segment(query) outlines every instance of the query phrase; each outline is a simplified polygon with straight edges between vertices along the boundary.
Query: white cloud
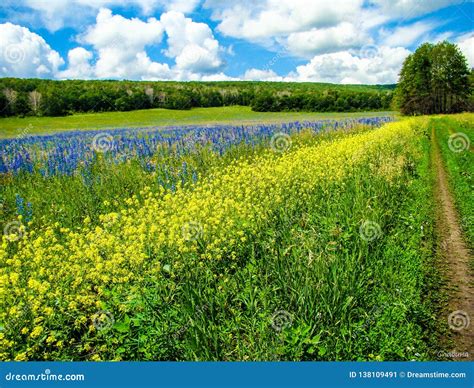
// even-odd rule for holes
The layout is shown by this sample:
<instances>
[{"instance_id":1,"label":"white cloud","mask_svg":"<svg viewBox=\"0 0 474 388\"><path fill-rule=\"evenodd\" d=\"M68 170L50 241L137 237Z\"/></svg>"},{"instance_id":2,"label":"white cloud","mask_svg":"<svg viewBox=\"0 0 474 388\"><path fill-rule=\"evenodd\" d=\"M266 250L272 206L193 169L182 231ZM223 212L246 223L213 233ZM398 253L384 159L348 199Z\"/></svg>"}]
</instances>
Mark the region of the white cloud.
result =
<instances>
[{"instance_id":1,"label":"white cloud","mask_svg":"<svg viewBox=\"0 0 474 388\"><path fill-rule=\"evenodd\" d=\"M57 78L64 79L88 79L93 78L94 74L94 70L90 63L92 59L93 55L91 52L81 47L76 48L72 49L68 52L68 68L64 71L62 71L57 74Z\"/></svg>"},{"instance_id":2,"label":"white cloud","mask_svg":"<svg viewBox=\"0 0 474 388\"><path fill-rule=\"evenodd\" d=\"M457 40L457 43L463 53L466 57L468 61L469 66L474 69L474 33L469 33L459 37Z\"/></svg>"},{"instance_id":3,"label":"white cloud","mask_svg":"<svg viewBox=\"0 0 474 388\"><path fill-rule=\"evenodd\" d=\"M0 24L0 76L19 77L30 77L49 78L53 77L57 70L64 62L60 55L48 45L42 37L21 26L10 23Z\"/></svg>"},{"instance_id":4,"label":"white cloud","mask_svg":"<svg viewBox=\"0 0 474 388\"><path fill-rule=\"evenodd\" d=\"M164 52L168 57L175 58L177 68L183 70L200 73L207 73L218 70L222 67L223 63L220 57L221 50L219 46L219 42L215 39L211 30L207 24L203 23L197 23L186 17L181 13L173 11L162 14L160 20L166 32L168 47Z\"/></svg>"},{"instance_id":5,"label":"white cloud","mask_svg":"<svg viewBox=\"0 0 474 388\"><path fill-rule=\"evenodd\" d=\"M306 31L291 33L284 44L288 51L302 57L310 57L316 54L335 52L355 47L360 47L372 42L371 37L364 31L357 28L354 24L348 22L344 22L335 26L327 28L319 29L314 28Z\"/></svg>"},{"instance_id":6,"label":"white cloud","mask_svg":"<svg viewBox=\"0 0 474 388\"><path fill-rule=\"evenodd\" d=\"M379 28L385 24L392 22L401 23L446 7L461 4L464 0L432 0L428 1L414 0L303 0L286 1L278 0L264 0L252 3L242 0L227 2L219 0L206 0L203 7L211 9L213 19L219 22L217 29L225 35L258 43L274 51L279 51L282 47L295 56L306 58L315 55L359 48L368 44L373 44ZM411 25L380 30L377 44L394 47L410 45L424 39L433 39L429 32L439 26L439 22L422 21Z\"/></svg>"},{"instance_id":7,"label":"white cloud","mask_svg":"<svg viewBox=\"0 0 474 388\"><path fill-rule=\"evenodd\" d=\"M207 75L201 75L199 78L199 80L204 81L236 81L240 80L240 78L232 77L231 77L227 75L222 72L219 72L219 73Z\"/></svg>"},{"instance_id":8,"label":"white cloud","mask_svg":"<svg viewBox=\"0 0 474 388\"><path fill-rule=\"evenodd\" d=\"M379 9L379 11L386 15L387 18L400 18L404 20L409 20L422 15L428 14L440 9L450 6L460 4L467 0L431 0L427 1L423 0L372 0L368 2Z\"/></svg>"},{"instance_id":9,"label":"white cloud","mask_svg":"<svg viewBox=\"0 0 474 388\"><path fill-rule=\"evenodd\" d=\"M207 24L194 22L179 12L171 11L161 15L161 21L151 17L145 21L135 18L128 19L122 16L113 14L111 10L102 7L96 18L96 23L88 28L85 32L78 36L78 41L83 44L91 45L97 57L95 64L91 65L92 53L84 48L77 48L69 52L68 68L64 71L59 73L58 77L65 78L87 78L144 79L155 80L162 79L191 80L199 80L206 76L221 79L226 76L217 71L224 65L219 55L222 50ZM168 48L163 52L170 58L174 58L176 65L171 67L166 63L155 62L148 55L148 51L157 50L162 41L166 31Z\"/></svg>"},{"instance_id":10,"label":"white cloud","mask_svg":"<svg viewBox=\"0 0 474 388\"><path fill-rule=\"evenodd\" d=\"M410 25L402 26L397 27L389 30L383 29L379 32L383 40L383 44L394 47L397 46L409 46L422 40L427 40L429 32L436 28L439 25L436 23L425 21L420 21Z\"/></svg>"},{"instance_id":11,"label":"white cloud","mask_svg":"<svg viewBox=\"0 0 474 388\"><path fill-rule=\"evenodd\" d=\"M295 0L291 1L269 0L252 3L247 1L224 2L217 0L207 0L203 6L212 9L212 18L219 21L218 30L226 35L256 41L263 41L280 36L285 36L293 32L303 31L315 27L322 28L332 26L344 21L351 20L362 6L363 0L334 0L330 1L322 0L318 1L310 0Z\"/></svg>"},{"instance_id":12,"label":"white cloud","mask_svg":"<svg viewBox=\"0 0 474 388\"><path fill-rule=\"evenodd\" d=\"M122 78L141 79L151 77L161 77L167 79L170 75L169 65L154 62L149 58L145 48L161 43L163 34L162 24L154 18L143 21L136 18L128 19L118 15L113 15L109 9L102 8L99 12L96 19L96 24L88 28L86 32L78 37L79 42L92 45L99 55L94 70L96 77L103 78ZM69 69L73 74L75 69Z\"/></svg>"},{"instance_id":13,"label":"white cloud","mask_svg":"<svg viewBox=\"0 0 474 388\"><path fill-rule=\"evenodd\" d=\"M242 78L245 80L260 81L283 81L284 79L283 77L279 76L272 70L263 70L252 68L253 69L248 69L244 74Z\"/></svg>"},{"instance_id":14,"label":"white cloud","mask_svg":"<svg viewBox=\"0 0 474 388\"><path fill-rule=\"evenodd\" d=\"M165 5L165 9L168 11L175 11L183 13L189 13L195 10L200 2L200 0L176 0L172 1L168 0L164 0L162 1Z\"/></svg>"},{"instance_id":15,"label":"white cloud","mask_svg":"<svg viewBox=\"0 0 474 388\"><path fill-rule=\"evenodd\" d=\"M145 46L160 43L162 39L163 32L163 28L160 22L154 18L150 18L145 22L137 18L128 19L118 15L113 15L111 9L101 8L96 18L96 24L88 28L85 33L79 36L79 41L83 43L91 44L97 49L102 49L114 47L125 50L138 51L143 50Z\"/></svg>"},{"instance_id":16,"label":"white cloud","mask_svg":"<svg viewBox=\"0 0 474 388\"><path fill-rule=\"evenodd\" d=\"M308 64L296 67L296 72L291 73L286 80L320 82L366 84L382 84L395 83L404 60L410 52L406 49L401 47L394 48L386 47L381 47L369 57L362 57L346 51L315 56Z\"/></svg>"},{"instance_id":17,"label":"white cloud","mask_svg":"<svg viewBox=\"0 0 474 388\"><path fill-rule=\"evenodd\" d=\"M152 14L158 10L171 11L176 11L187 13L194 11L201 0L92 0L25 0L21 3L21 7L25 7L30 11L26 12L15 12L19 4L17 0L2 0L10 20L14 20L24 23L28 23L35 27L39 25L46 27L48 30L54 32L66 26L70 27L81 28L92 20L99 9L104 7L137 8L141 14L147 16Z\"/></svg>"}]
</instances>

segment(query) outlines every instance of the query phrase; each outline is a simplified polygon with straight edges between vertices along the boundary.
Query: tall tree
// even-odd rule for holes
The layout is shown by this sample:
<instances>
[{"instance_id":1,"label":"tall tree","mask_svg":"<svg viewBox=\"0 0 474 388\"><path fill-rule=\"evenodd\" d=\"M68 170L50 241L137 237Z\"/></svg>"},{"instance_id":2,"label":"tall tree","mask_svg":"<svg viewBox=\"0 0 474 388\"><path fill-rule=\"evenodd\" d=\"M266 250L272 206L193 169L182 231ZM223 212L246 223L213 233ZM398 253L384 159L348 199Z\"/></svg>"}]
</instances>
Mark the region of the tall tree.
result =
<instances>
[{"instance_id":1,"label":"tall tree","mask_svg":"<svg viewBox=\"0 0 474 388\"><path fill-rule=\"evenodd\" d=\"M466 59L458 47L454 44L444 41L435 45L428 43L423 44L412 54L407 57L402 68L396 92L396 99L402 114L421 114L454 113L469 109L469 98L472 92L472 87L469 81L469 70Z\"/></svg>"}]
</instances>

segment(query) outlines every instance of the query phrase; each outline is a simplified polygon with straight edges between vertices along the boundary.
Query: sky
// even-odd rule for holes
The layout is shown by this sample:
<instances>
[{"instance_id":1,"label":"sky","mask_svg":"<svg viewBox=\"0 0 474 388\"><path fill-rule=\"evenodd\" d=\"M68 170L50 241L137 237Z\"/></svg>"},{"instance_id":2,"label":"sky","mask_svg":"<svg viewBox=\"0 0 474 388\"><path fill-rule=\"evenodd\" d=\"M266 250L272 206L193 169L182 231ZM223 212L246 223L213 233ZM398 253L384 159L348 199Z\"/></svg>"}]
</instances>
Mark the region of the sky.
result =
<instances>
[{"instance_id":1,"label":"sky","mask_svg":"<svg viewBox=\"0 0 474 388\"><path fill-rule=\"evenodd\" d=\"M197 80L207 81L230 80L321 82L349 84L395 84L404 59L421 43L448 40L458 44L468 60L470 66L474 68L474 0L223 0L2 0L0 7L0 77L63 79Z\"/></svg>"}]
</instances>

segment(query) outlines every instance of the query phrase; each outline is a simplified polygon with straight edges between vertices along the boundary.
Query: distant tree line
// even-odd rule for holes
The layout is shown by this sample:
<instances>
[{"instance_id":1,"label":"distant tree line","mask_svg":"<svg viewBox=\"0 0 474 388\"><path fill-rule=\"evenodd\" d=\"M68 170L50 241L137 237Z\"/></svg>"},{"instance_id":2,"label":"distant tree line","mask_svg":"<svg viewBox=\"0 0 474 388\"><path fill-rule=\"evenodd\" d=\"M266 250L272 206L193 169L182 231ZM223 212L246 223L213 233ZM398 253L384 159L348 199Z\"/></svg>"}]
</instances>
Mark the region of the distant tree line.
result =
<instances>
[{"instance_id":1,"label":"distant tree line","mask_svg":"<svg viewBox=\"0 0 474 388\"><path fill-rule=\"evenodd\" d=\"M253 111L306 111L329 112L345 112L375 110L385 110L390 108L393 96L391 92L357 91L342 91L335 88L333 89L328 89L318 93L299 92L276 95L269 92L264 92L255 96L251 103Z\"/></svg>"},{"instance_id":2,"label":"distant tree line","mask_svg":"<svg viewBox=\"0 0 474 388\"><path fill-rule=\"evenodd\" d=\"M402 113L408 115L450 113L455 113L463 111L473 111L474 105L472 90L474 85L474 71L468 67L467 60L458 47L454 44L445 41L437 44L426 43L421 45L414 53L408 56L404 62L396 92L395 101Z\"/></svg>"},{"instance_id":3,"label":"distant tree line","mask_svg":"<svg viewBox=\"0 0 474 388\"><path fill-rule=\"evenodd\" d=\"M75 113L92 112L125 111L156 108L179 109L189 109L195 107L215 107L235 105L251 106L254 111L356 111L389 109L395 85L337 85L318 83L250 82L245 81L223 82L166 82L94 80L86 81L78 80L55 81L51 80L3 78L0 82L0 116L61 116Z\"/></svg>"}]
</instances>

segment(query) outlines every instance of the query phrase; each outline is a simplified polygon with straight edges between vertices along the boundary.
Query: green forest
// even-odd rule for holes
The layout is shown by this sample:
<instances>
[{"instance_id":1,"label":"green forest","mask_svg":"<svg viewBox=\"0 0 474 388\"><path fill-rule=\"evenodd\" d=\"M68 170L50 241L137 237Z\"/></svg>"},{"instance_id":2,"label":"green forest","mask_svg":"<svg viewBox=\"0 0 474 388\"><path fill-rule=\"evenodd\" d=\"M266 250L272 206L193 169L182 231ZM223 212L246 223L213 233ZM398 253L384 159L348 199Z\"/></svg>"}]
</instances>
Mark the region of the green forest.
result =
<instances>
[{"instance_id":1,"label":"green forest","mask_svg":"<svg viewBox=\"0 0 474 388\"><path fill-rule=\"evenodd\" d=\"M105 80L96 81L72 80L57 81L53 80L4 78L0 81L0 116L63 116L75 113L118 111L158 108L173 109L189 109L197 107L216 107L237 105L251 106L254 111L303 111L326 112L351 112L390 109L395 85L339 85L319 83L255 82L240 81L210 82L125 81Z\"/></svg>"}]
</instances>

